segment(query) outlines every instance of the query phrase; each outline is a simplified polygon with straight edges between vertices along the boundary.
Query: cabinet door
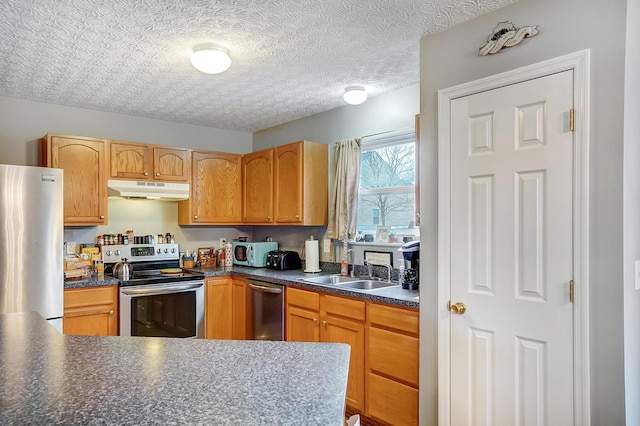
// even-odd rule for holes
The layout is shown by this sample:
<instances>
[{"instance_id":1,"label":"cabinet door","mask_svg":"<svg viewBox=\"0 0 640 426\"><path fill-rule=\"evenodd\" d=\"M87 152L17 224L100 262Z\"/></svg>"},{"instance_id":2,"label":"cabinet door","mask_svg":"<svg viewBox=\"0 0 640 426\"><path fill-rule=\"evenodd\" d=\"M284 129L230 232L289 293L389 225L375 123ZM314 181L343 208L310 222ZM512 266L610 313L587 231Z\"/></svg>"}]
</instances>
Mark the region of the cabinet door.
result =
<instances>
[{"instance_id":1,"label":"cabinet door","mask_svg":"<svg viewBox=\"0 0 640 426\"><path fill-rule=\"evenodd\" d=\"M178 202L179 225L196 224L241 223L241 155L200 151L193 151L192 156L192 162L191 169L192 177L191 196L189 200Z\"/></svg>"},{"instance_id":2,"label":"cabinet door","mask_svg":"<svg viewBox=\"0 0 640 426\"><path fill-rule=\"evenodd\" d=\"M233 286L232 295L232 338L238 340L245 340L247 337L247 289L246 280L243 278L232 277L232 288Z\"/></svg>"},{"instance_id":3,"label":"cabinet door","mask_svg":"<svg viewBox=\"0 0 640 426\"><path fill-rule=\"evenodd\" d=\"M419 393L417 388L410 387L384 377L373 374L367 375L367 414L376 419L381 420L389 424L401 426L413 426L418 424L418 399Z\"/></svg>"},{"instance_id":4,"label":"cabinet door","mask_svg":"<svg viewBox=\"0 0 640 426\"><path fill-rule=\"evenodd\" d=\"M210 339L232 339L232 326L233 322L232 313L232 279L229 277L218 277L214 278L206 278L205 283L205 338Z\"/></svg>"},{"instance_id":5,"label":"cabinet door","mask_svg":"<svg viewBox=\"0 0 640 426\"><path fill-rule=\"evenodd\" d=\"M347 391L347 405L353 409L358 410L364 410L364 404L364 324L360 322L345 319L327 315L323 317L321 327L321 341L326 342L332 342L345 343L351 346L350 360Z\"/></svg>"},{"instance_id":6,"label":"cabinet door","mask_svg":"<svg viewBox=\"0 0 640 426\"><path fill-rule=\"evenodd\" d=\"M158 147L153 147L154 157L153 165L154 167L154 179L160 181L183 182L188 182L189 178L189 150L185 149Z\"/></svg>"},{"instance_id":7,"label":"cabinet door","mask_svg":"<svg viewBox=\"0 0 640 426\"><path fill-rule=\"evenodd\" d=\"M276 147L274 163L275 167L275 220L279 223L301 223L303 219L303 213L302 209L303 201L302 144L300 142Z\"/></svg>"},{"instance_id":8,"label":"cabinet door","mask_svg":"<svg viewBox=\"0 0 640 426\"><path fill-rule=\"evenodd\" d=\"M75 289L68 289L64 290L64 301L63 334L85 335L106 336L114 336L118 335L117 310L118 286L106 286L104 287L98 287Z\"/></svg>"},{"instance_id":9,"label":"cabinet door","mask_svg":"<svg viewBox=\"0 0 640 426\"><path fill-rule=\"evenodd\" d=\"M48 167L64 169L64 226L82 226L103 225L107 223L106 163L105 159L106 151L106 141L98 139L82 138L50 135L43 139L43 159ZM50 151L50 160L44 150Z\"/></svg>"},{"instance_id":10,"label":"cabinet door","mask_svg":"<svg viewBox=\"0 0 640 426\"><path fill-rule=\"evenodd\" d=\"M244 155L242 159L243 189L243 221L254 223L273 223L273 202L274 198L273 187L273 148Z\"/></svg>"},{"instance_id":11,"label":"cabinet door","mask_svg":"<svg viewBox=\"0 0 640 426\"><path fill-rule=\"evenodd\" d=\"M111 178L120 179L146 180L151 179L151 160L150 149L147 145L121 142L110 142L110 174Z\"/></svg>"},{"instance_id":12,"label":"cabinet door","mask_svg":"<svg viewBox=\"0 0 640 426\"><path fill-rule=\"evenodd\" d=\"M313 311L290 305L287 307L286 318L286 341L309 342L320 342L319 311Z\"/></svg>"}]
</instances>

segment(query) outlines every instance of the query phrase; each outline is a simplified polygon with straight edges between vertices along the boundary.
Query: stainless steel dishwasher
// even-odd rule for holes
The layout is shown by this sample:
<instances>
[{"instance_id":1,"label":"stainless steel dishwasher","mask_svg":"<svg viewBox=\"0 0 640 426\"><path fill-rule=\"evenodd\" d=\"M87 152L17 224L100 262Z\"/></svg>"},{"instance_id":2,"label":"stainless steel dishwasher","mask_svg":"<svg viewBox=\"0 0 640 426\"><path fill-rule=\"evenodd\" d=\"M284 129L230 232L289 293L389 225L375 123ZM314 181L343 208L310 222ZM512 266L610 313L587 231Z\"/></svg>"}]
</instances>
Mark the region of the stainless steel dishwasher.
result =
<instances>
[{"instance_id":1,"label":"stainless steel dishwasher","mask_svg":"<svg viewBox=\"0 0 640 426\"><path fill-rule=\"evenodd\" d=\"M248 302L248 313L249 339L256 340L265 340L280 341L284 340L284 286L253 280L248 280L249 295Z\"/></svg>"}]
</instances>

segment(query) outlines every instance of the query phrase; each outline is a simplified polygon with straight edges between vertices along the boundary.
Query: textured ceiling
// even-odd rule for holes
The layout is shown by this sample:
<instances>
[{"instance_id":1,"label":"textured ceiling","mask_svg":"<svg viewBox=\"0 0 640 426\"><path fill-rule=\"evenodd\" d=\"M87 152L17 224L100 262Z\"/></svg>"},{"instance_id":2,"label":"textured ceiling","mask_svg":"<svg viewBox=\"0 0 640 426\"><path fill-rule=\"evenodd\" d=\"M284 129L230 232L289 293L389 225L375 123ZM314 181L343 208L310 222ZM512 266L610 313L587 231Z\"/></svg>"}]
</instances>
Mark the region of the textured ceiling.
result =
<instances>
[{"instance_id":1,"label":"textured ceiling","mask_svg":"<svg viewBox=\"0 0 640 426\"><path fill-rule=\"evenodd\" d=\"M419 83L419 41L421 37L511 3L515 0L193 0L3 0L0 4L0 95L22 99L199 125L253 132L344 105L342 94L346 85L364 85L372 96ZM230 70L218 75L203 74L191 67L189 57L192 46L204 42L217 42L229 48L233 62Z\"/></svg>"}]
</instances>

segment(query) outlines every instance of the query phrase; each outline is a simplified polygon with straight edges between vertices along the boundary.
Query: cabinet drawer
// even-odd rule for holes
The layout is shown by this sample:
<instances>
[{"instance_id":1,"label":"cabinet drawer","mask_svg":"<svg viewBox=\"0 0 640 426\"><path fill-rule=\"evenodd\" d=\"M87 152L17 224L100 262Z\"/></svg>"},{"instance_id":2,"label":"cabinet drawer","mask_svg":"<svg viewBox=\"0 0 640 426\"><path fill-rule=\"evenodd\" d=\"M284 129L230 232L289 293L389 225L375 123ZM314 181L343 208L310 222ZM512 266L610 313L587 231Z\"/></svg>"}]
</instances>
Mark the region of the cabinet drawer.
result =
<instances>
[{"instance_id":1,"label":"cabinet drawer","mask_svg":"<svg viewBox=\"0 0 640 426\"><path fill-rule=\"evenodd\" d=\"M415 311L388 306L372 303L370 302L368 312L368 320L370 325L380 326L386 328L392 329L411 334L417 336L419 332L419 315L417 311Z\"/></svg>"},{"instance_id":2,"label":"cabinet drawer","mask_svg":"<svg viewBox=\"0 0 640 426\"><path fill-rule=\"evenodd\" d=\"M90 306L94 305L113 304L117 304L117 296L118 286L103 286L101 287L96 287L73 289L68 289L64 290L64 309Z\"/></svg>"},{"instance_id":3,"label":"cabinet drawer","mask_svg":"<svg viewBox=\"0 0 640 426\"><path fill-rule=\"evenodd\" d=\"M287 304L294 305L308 309L318 311L319 309L319 294L311 291L302 290L294 288L287 288L286 294L287 300Z\"/></svg>"},{"instance_id":4,"label":"cabinet drawer","mask_svg":"<svg viewBox=\"0 0 640 426\"><path fill-rule=\"evenodd\" d=\"M366 400L367 411L370 416L396 426L414 426L418 424L418 390L416 389L370 373L367 377L368 385Z\"/></svg>"},{"instance_id":5,"label":"cabinet drawer","mask_svg":"<svg viewBox=\"0 0 640 426\"><path fill-rule=\"evenodd\" d=\"M377 372L397 379L414 386L418 387L418 366L419 342L418 338L373 327L369 328L368 348L367 352L369 359L369 369L373 372Z\"/></svg>"},{"instance_id":6,"label":"cabinet drawer","mask_svg":"<svg viewBox=\"0 0 640 426\"><path fill-rule=\"evenodd\" d=\"M328 314L333 315L337 315L350 318L361 321L365 321L365 302L357 300L327 295L324 294L322 310Z\"/></svg>"}]
</instances>

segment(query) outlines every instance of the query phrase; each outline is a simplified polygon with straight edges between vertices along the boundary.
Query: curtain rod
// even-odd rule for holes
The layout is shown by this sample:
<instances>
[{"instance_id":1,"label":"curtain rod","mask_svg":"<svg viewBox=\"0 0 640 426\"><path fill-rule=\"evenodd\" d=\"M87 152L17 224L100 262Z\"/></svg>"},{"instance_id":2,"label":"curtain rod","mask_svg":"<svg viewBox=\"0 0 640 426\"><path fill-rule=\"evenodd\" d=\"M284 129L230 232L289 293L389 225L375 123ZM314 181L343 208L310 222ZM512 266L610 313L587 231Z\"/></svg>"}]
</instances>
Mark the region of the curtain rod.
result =
<instances>
[{"instance_id":1,"label":"curtain rod","mask_svg":"<svg viewBox=\"0 0 640 426\"><path fill-rule=\"evenodd\" d=\"M394 130L381 132L363 136L360 138L364 138L382 135L390 133L399 132L405 130L412 129L410 128L415 128L415 126L408 126L406 127Z\"/></svg>"}]
</instances>

